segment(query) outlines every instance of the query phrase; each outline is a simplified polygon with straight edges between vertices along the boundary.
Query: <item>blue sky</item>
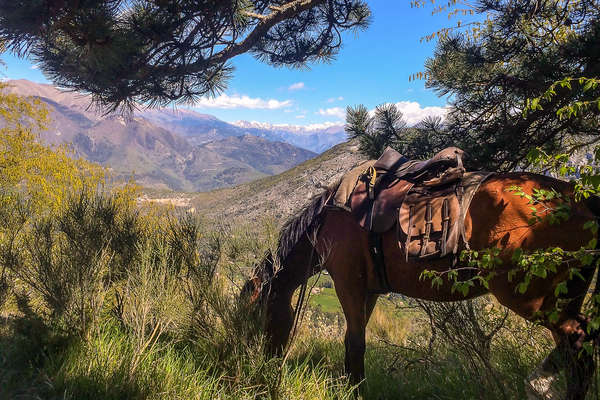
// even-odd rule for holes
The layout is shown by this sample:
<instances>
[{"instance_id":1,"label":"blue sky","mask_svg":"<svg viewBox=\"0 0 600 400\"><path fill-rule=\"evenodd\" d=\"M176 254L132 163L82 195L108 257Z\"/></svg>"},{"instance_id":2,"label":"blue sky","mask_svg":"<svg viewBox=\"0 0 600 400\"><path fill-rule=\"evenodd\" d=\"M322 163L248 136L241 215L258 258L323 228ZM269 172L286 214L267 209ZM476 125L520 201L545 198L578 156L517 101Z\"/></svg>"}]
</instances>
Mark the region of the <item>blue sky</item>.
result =
<instances>
[{"instance_id":1,"label":"blue sky","mask_svg":"<svg viewBox=\"0 0 600 400\"><path fill-rule=\"evenodd\" d=\"M214 115L223 120L231 122L242 120L296 125L343 123L345 106L363 104L371 109L380 104L388 102L398 103L411 122L427 114L440 114L446 103L446 99L437 97L434 92L425 89L423 81L409 81L409 75L423 70L424 61L433 54L434 43L419 42L422 37L452 23L445 14L431 16L432 7L412 8L409 1L373 0L368 2L373 13L371 26L357 35L347 34L339 56L330 64L313 64L307 69L298 70L283 68L275 68L257 61L249 55L238 56L233 63L236 69L227 91L215 99L203 99L193 108L200 112ZM6 64L2 72L9 79L27 79L38 82L48 82L30 61L16 58L4 53L1 57Z\"/></svg>"}]
</instances>

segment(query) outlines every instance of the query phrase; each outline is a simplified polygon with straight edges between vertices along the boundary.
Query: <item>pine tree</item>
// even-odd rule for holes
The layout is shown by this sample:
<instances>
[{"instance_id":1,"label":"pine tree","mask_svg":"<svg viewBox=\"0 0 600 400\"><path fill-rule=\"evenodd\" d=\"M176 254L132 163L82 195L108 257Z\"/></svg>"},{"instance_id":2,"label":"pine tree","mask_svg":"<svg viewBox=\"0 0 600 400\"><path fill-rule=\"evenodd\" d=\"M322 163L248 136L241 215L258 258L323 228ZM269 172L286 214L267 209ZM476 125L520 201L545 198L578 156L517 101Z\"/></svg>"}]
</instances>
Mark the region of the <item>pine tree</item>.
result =
<instances>
[{"instance_id":1,"label":"pine tree","mask_svg":"<svg viewBox=\"0 0 600 400\"><path fill-rule=\"evenodd\" d=\"M443 37L438 43L434 56L426 62L426 86L433 89L440 95L449 95L451 110L447 119L442 145L457 145L464 148L473 158L474 165L483 168L509 170L527 165L526 154L533 148L540 147L551 153L569 151L600 140L598 107L590 107L584 112L572 114L568 117L558 111L581 102L595 102L600 96L600 89L579 83L579 77L600 78L600 3L596 0L523 1L497 0L482 0L476 9L487 16L475 29ZM544 95L554 82L576 77L568 85L554 85L554 95Z\"/></svg>"},{"instance_id":2,"label":"pine tree","mask_svg":"<svg viewBox=\"0 0 600 400\"><path fill-rule=\"evenodd\" d=\"M123 106L132 108L136 101L152 105L162 105L179 101L191 101L200 96L213 95L223 90L233 71L230 60L243 53L251 53L259 60L277 66L301 67L308 63L333 59L339 51L343 31L362 29L369 24L370 11L364 1L357 0L41 0L20 2L0 0L0 40L5 42L9 50L21 55L29 55L40 65L40 69L59 86L91 93L98 104L113 110Z\"/></svg>"},{"instance_id":3,"label":"pine tree","mask_svg":"<svg viewBox=\"0 0 600 400\"><path fill-rule=\"evenodd\" d=\"M406 155L416 158L424 158L447 146L462 147L470 157L469 167L493 170L509 170L528 167L527 155L531 149L540 148L550 154L572 151L600 141L600 2L596 0L519 1L505 0L481 0L471 9L459 9L459 2L453 1L437 10L447 11L452 15L479 13L479 21L444 29L428 37L439 39L433 56L427 60L424 74L417 74L426 78L426 86L449 99L449 113L443 122L427 121L405 131L400 138L388 143ZM350 110L347 119L349 130L362 131ZM415 0L414 5L421 6L431 2Z\"/></svg>"},{"instance_id":4,"label":"pine tree","mask_svg":"<svg viewBox=\"0 0 600 400\"><path fill-rule=\"evenodd\" d=\"M359 150L370 158L376 160L388 146L396 148L400 147L401 138L406 132L406 123L401 112L397 108L394 104L384 104L377 107L373 115L362 105L357 106L356 108L348 107L347 112L347 120L346 131L350 139L357 139L359 144Z\"/></svg>"}]
</instances>

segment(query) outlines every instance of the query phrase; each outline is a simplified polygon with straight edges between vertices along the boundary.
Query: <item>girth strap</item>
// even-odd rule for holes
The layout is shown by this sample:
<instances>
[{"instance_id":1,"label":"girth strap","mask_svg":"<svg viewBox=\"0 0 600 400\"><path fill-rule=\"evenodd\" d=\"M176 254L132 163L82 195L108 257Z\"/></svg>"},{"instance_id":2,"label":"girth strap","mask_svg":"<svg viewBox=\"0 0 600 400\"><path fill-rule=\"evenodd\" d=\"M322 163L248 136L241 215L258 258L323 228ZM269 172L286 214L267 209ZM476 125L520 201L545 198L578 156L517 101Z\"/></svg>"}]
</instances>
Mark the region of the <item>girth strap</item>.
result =
<instances>
[{"instance_id":1,"label":"girth strap","mask_svg":"<svg viewBox=\"0 0 600 400\"><path fill-rule=\"evenodd\" d=\"M368 238L369 242L369 249L372 259L374 263L374 267L379 280L386 292L387 291L391 291L384 259L383 244L383 239L382 235L373 232L369 232Z\"/></svg>"}]
</instances>

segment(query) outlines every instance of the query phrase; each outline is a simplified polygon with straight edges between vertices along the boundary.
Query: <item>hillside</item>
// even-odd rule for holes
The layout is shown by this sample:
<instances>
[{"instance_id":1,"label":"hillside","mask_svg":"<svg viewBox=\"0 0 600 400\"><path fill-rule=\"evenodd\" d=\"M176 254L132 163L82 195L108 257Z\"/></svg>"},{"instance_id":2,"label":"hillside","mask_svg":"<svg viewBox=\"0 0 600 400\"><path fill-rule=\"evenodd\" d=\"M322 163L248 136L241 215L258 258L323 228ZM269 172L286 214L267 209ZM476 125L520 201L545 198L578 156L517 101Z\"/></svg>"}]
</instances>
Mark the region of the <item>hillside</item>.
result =
<instances>
[{"instance_id":1,"label":"hillside","mask_svg":"<svg viewBox=\"0 0 600 400\"><path fill-rule=\"evenodd\" d=\"M158 199L162 203L169 203L188 209L192 208L199 214L224 221L236 221L250 223L262 220L266 217L272 217L280 223L294 214L304 206L312 196L322 191L324 186L332 185L340 179L343 174L364 160L357 147L353 142L343 142L320 155L280 174L263 178L255 181L228 188L202 193L169 193L149 192L144 195L145 199Z\"/></svg>"},{"instance_id":2,"label":"hillside","mask_svg":"<svg viewBox=\"0 0 600 400\"><path fill-rule=\"evenodd\" d=\"M109 167L117 178L128 178L133 175L137 182L145 187L183 191L201 191L235 185L286 170L316 155L312 152L287 143L271 141L267 139L245 135L235 128L237 137L230 137L230 125L211 116L188 111L177 115L191 115L192 123L187 120L188 128L185 136L171 129L169 124L158 125L144 115L160 116L171 115L170 111L154 110L137 113L130 118L114 115L105 115L89 107L89 98L80 94L61 91L50 85L39 84L24 80L9 81L9 91L17 94L38 97L46 104L52 121L48 131L43 133L42 140L52 144L72 143L76 155ZM189 138L194 131L206 139L200 146ZM197 121L206 121L205 125L199 126ZM208 130L213 134L204 135Z\"/></svg>"}]
</instances>

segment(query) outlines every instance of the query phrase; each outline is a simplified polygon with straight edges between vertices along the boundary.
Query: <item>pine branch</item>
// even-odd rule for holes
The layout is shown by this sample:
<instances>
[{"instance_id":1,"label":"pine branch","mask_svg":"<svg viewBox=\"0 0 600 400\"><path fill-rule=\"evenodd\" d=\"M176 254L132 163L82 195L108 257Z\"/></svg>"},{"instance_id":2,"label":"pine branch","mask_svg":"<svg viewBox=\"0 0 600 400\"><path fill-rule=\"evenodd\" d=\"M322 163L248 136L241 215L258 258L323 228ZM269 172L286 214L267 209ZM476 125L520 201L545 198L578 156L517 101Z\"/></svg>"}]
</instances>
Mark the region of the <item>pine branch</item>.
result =
<instances>
[{"instance_id":1,"label":"pine branch","mask_svg":"<svg viewBox=\"0 0 600 400\"><path fill-rule=\"evenodd\" d=\"M248 51L275 25L286 20L294 17L302 12L310 9L320 4L325 3L326 0L295 0L275 8L272 5L270 8L276 10L269 14L261 17L260 21L251 33L241 42L231 45L212 57L210 64L222 64L234 57ZM204 62L196 63L191 65L191 69L198 68L205 68Z\"/></svg>"}]
</instances>

